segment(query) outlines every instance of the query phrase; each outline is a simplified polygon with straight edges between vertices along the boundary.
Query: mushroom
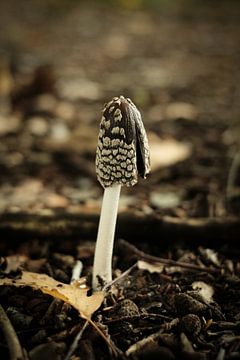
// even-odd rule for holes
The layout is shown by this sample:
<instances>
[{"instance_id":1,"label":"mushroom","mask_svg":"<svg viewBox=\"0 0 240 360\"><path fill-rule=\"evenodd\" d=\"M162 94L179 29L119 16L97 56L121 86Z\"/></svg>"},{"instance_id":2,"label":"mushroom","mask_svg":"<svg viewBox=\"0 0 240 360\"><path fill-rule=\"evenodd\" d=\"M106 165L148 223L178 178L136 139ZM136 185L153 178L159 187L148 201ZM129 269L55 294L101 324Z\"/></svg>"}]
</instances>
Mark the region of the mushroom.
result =
<instances>
[{"instance_id":1,"label":"mushroom","mask_svg":"<svg viewBox=\"0 0 240 360\"><path fill-rule=\"evenodd\" d=\"M145 179L150 170L149 151L148 141L142 121L140 112L130 99L120 96L113 98L110 102L106 104L103 110L103 115L100 124L100 129L96 154L96 169L97 179L104 188L104 192L97 238L94 259L92 287L95 290L112 281L112 256L115 230L120 193L122 185L131 186L136 184L138 180L138 174Z\"/></svg>"}]
</instances>

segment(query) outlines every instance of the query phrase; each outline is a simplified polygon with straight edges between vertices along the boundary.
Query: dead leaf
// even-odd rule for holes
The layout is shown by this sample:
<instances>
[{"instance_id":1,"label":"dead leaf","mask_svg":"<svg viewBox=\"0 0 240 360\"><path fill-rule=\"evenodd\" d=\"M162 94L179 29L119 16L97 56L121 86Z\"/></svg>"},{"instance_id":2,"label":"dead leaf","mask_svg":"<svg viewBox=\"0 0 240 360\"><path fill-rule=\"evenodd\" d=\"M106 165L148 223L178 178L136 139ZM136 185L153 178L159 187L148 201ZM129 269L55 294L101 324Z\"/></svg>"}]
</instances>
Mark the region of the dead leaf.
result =
<instances>
[{"instance_id":1,"label":"dead leaf","mask_svg":"<svg viewBox=\"0 0 240 360\"><path fill-rule=\"evenodd\" d=\"M150 145L151 167L152 171L165 167L170 166L178 162L187 159L191 155L192 149L190 143L182 142L177 141L173 139L161 139L155 134L151 132L148 136Z\"/></svg>"},{"instance_id":2,"label":"dead leaf","mask_svg":"<svg viewBox=\"0 0 240 360\"><path fill-rule=\"evenodd\" d=\"M207 259L208 260L214 265L218 267L222 266L221 265L220 261L219 260L218 253L213 250L208 248L205 249L203 248L198 249L200 250L201 254L205 256Z\"/></svg>"},{"instance_id":3,"label":"dead leaf","mask_svg":"<svg viewBox=\"0 0 240 360\"><path fill-rule=\"evenodd\" d=\"M162 273L163 269L164 269L164 265L163 265L159 263L151 264L142 260L139 260L137 263L138 269L142 270L146 270L150 272L151 273Z\"/></svg>"},{"instance_id":4,"label":"dead leaf","mask_svg":"<svg viewBox=\"0 0 240 360\"><path fill-rule=\"evenodd\" d=\"M16 133L19 129L21 125L21 119L15 116L7 116L7 117L0 114L0 136L4 136L11 133Z\"/></svg>"},{"instance_id":5,"label":"dead leaf","mask_svg":"<svg viewBox=\"0 0 240 360\"><path fill-rule=\"evenodd\" d=\"M14 272L20 269L22 265L24 265L28 259L28 257L24 255L13 255L3 258L2 263L4 265L0 266L3 268L3 272L6 274L8 274L13 271Z\"/></svg>"},{"instance_id":6,"label":"dead leaf","mask_svg":"<svg viewBox=\"0 0 240 360\"><path fill-rule=\"evenodd\" d=\"M189 103L181 102L173 102L168 105L166 109L166 117L170 119L175 119L182 118L188 120L193 120L197 117L198 113L198 112L197 108L193 105Z\"/></svg>"},{"instance_id":7,"label":"dead leaf","mask_svg":"<svg viewBox=\"0 0 240 360\"><path fill-rule=\"evenodd\" d=\"M66 208L68 206L69 202L67 198L61 195L54 193L50 193L47 199L47 206L51 208Z\"/></svg>"},{"instance_id":8,"label":"dead leaf","mask_svg":"<svg viewBox=\"0 0 240 360\"><path fill-rule=\"evenodd\" d=\"M58 88L61 96L62 98L66 98L73 101L80 99L93 100L91 101L97 100L100 98L101 94L101 90L100 85L96 82L91 81L87 79L82 78L75 75L74 77L64 78L64 80L59 80Z\"/></svg>"},{"instance_id":9,"label":"dead leaf","mask_svg":"<svg viewBox=\"0 0 240 360\"><path fill-rule=\"evenodd\" d=\"M212 298L214 294L214 290L212 286L209 285L202 281L196 281L191 284L193 285L191 285L194 290L198 290L200 295L201 295L206 302L206 303L210 303L213 302L213 298Z\"/></svg>"},{"instance_id":10,"label":"dead leaf","mask_svg":"<svg viewBox=\"0 0 240 360\"><path fill-rule=\"evenodd\" d=\"M34 289L39 290L56 298L60 299L74 307L80 313L81 317L86 319L90 319L91 315L99 308L104 298L104 292L97 292L90 296L87 296L88 288L79 288L76 282L71 284L72 285L62 283L48 276L48 275L29 272L22 272L22 277L18 279L12 279L8 278L0 279L0 285L10 285L18 287L29 286Z\"/></svg>"},{"instance_id":11,"label":"dead leaf","mask_svg":"<svg viewBox=\"0 0 240 360\"><path fill-rule=\"evenodd\" d=\"M168 191L168 192L153 191L150 195L150 204L155 207L161 209L174 208L180 205L181 201L181 196L179 193L173 192Z\"/></svg>"}]
</instances>

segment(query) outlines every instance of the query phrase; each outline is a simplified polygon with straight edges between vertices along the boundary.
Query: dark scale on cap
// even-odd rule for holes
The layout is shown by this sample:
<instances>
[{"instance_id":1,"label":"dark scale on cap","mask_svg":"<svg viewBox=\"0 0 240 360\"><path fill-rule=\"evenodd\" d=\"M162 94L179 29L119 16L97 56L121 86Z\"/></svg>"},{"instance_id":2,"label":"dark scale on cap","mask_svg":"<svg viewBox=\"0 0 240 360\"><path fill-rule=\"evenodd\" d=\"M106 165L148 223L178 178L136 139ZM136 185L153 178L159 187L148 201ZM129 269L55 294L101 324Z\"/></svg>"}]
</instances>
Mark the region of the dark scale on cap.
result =
<instances>
[{"instance_id":1,"label":"dark scale on cap","mask_svg":"<svg viewBox=\"0 0 240 360\"><path fill-rule=\"evenodd\" d=\"M103 187L108 187L114 184L132 186L137 183L138 174L144 178L150 172L149 150L147 136L142 122L141 115L136 107L129 98L121 97L114 97L110 102L106 104L103 110L103 114L100 125L100 129L96 154L96 168L97 178Z\"/></svg>"}]
</instances>

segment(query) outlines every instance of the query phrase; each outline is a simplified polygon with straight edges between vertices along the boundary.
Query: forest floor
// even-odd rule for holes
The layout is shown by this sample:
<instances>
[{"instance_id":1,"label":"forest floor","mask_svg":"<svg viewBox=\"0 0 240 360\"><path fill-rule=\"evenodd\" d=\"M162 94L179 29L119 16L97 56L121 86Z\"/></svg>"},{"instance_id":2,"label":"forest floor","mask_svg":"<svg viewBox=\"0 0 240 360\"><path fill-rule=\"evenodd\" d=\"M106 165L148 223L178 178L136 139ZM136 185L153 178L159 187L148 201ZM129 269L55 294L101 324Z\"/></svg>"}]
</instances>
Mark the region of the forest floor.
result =
<instances>
[{"instance_id":1,"label":"forest floor","mask_svg":"<svg viewBox=\"0 0 240 360\"><path fill-rule=\"evenodd\" d=\"M22 270L44 273L64 283L70 283L73 269L77 260L81 260L83 267L82 275L89 281L91 274L95 242L103 190L95 177L95 153L102 106L113 97L121 94L132 99L141 111L149 139L152 171L149 177L132 188L122 188L113 263L114 278L118 278L92 319L105 336L105 341L91 324L85 327L76 349L72 344L85 322L74 309L62 301L32 289L4 286L0 288L0 303L21 344L22 358L39 359L49 356L59 359L109 359L113 357L141 359L152 357L166 359L240 359L240 314L239 310L240 280L239 244L240 224L240 170L230 179L232 162L239 152L240 54L239 50L240 28L240 5L235 1L208 2L173 1L171 6L162 1L149 7L136 0L131 7L125 1L97 3L54 1L17 2L10 0L0 4L0 229L1 279L19 277ZM7 334L3 330L0 334L0 353L2 358L8 358ZM0 323L6 318L0 314Z\"/></svg>"}]
</instances>

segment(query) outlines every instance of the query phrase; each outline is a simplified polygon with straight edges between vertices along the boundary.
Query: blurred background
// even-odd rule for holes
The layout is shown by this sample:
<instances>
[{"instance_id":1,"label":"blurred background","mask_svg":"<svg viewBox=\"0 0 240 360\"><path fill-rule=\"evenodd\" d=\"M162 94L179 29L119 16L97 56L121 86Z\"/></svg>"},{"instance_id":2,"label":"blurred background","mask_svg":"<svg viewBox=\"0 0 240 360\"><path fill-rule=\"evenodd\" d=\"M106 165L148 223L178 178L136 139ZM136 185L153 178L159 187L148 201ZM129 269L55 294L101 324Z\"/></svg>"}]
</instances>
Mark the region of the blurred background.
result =
<instances>
[{"instance_id":1,"label":"blurred background","mask_svg":"<svg viewBox=\"0 0 240 360\"><path fill-rule=\"evenodd\" d=\"M53 215L59 212L70 213L99 213L102 190L96 179L94 161L101 110L104 104L116 95L123 95L132 99L141 112L150 141L152 172L147 180L141 180L133 189L125 188L122 193L120 209L147 214L155 213L183 218L202 217L222 217L229 213L225 203L225 194L230 166L239 146L240 60L240 3L236 1L158 0L119 0L91 1L69 0L9 0L0 2L0 213L5 214L44 214Z\"/></svg>"}]
</instances>

